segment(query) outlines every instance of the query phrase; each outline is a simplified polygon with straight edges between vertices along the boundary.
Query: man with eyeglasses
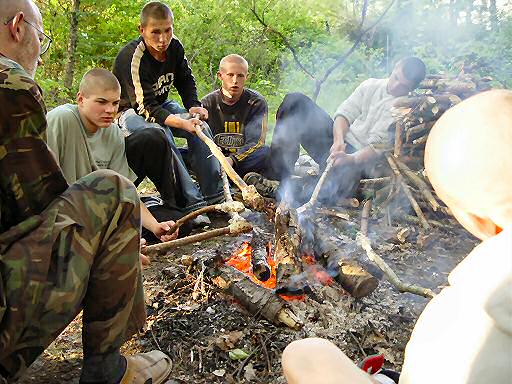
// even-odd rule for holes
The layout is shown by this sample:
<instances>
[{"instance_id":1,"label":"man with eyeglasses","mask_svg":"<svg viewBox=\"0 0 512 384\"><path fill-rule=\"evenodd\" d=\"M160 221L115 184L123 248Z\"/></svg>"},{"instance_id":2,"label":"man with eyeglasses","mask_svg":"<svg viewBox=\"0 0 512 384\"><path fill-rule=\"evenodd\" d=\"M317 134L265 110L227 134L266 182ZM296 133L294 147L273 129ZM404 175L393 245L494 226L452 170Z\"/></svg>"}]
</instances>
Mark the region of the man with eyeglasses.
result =
<instances>
[{"instance_id":1,"label":"man with eyeglasses","mask_svg":"<svg viewBox=\"0 0 512 384\"><path fill-rule=\"evenodd\" d=\"M16 381L26 369L76 316L83 309L83 328L82 335L84 359L80 383L162 383L169 374L172 366L170 359L160 351L123 357L118 349L125 341L143 327L146 317L139 256L140 242L140 204L134 185L121 175L109 170L96 171L68 186L54 157L44 141L46 126L46 109L38 86L33 79L42 52L46 49L41 13L31 0L0 0L0 137L0 383Z\"/></svg>"}]
</instances>

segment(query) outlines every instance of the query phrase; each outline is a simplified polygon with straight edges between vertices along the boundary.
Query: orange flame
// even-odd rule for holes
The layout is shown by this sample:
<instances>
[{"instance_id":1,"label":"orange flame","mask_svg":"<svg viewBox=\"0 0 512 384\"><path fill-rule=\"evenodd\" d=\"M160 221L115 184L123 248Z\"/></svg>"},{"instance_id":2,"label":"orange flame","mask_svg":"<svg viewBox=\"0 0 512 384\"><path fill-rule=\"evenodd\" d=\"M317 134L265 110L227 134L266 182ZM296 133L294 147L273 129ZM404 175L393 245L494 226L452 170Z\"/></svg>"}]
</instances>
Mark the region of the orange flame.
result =
<instances>
[{"instance_id":1,"label":"orange flame","mask_svg":"<svg viewBox=\"0 0 512 384\"><path fill-rule=\"evenodd\" d=\"M275 289L277 283L276 280L276 276L275 263L270 253L268 253L267 258L267 262L271 269L271 277L266 281L262 281L257 278L253 273L252 268L252 246L248 242L244 242L241 250L235 253L225 264L232 266L245 274L250 277L252 281L259 285L269 289Z\"/></svg>"},{"instance_id":2,"label":"orange flame","mask_svg":"<svg viewBox=\"0 0 512 384\"><path fill-rule=\"evenodd\" d=\"M226 262L226 264L235 268L245 274L255 283L267 289L275 289L277 284L275 260L274 260L272 252L272 246L270 242L267 247L267 262L271 269L271 277L266 281L261 281L253 274L252 265L252 247L248 242L244 242L241 249L233 254ZM333 283L333 279L322 267L318 265L313 255L303 255L302 257L305 264L309 271L310 276L318 281L323 285L330 285ZM280 294L279 296L285 300L290 301L294 300L301 301L305 301L305 295L291 296Z\"/></svg>"},{"instance_id":3,"label":"orange flame","mask_svg":"<svg viewBox=\"0 0 512 384\"><path fill-rule=\"evenodd\" d=\"M302 258L307 267L309 272L315 280L319 281L324 286L333 284L334 281L331 275L321 266L317 262L313 255L306 254L302 256Z\"/></svg>"}]
</instances>

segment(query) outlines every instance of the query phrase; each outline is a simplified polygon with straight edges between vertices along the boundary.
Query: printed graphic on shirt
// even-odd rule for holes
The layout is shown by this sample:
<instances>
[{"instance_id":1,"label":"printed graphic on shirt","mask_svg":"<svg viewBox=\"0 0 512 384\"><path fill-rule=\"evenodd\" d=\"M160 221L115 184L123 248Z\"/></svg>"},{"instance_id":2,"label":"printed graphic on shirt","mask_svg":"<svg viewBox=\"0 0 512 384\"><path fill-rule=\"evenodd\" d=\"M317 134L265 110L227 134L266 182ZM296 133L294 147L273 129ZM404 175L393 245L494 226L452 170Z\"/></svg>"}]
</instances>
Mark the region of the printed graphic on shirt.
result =
<instances>
[{"instance_id":1,"label":"printed graphic on shirt","mask_svg":"<svg viewBox=\"0 0 512 384\"><path fill-rule=\"evenodd\" d=\"M236 152L236 149L243 147L245 140L244 136L242 133L242 123L239 121L224 121L224 133L220 133L215 135L214 140L219 147L230 150L230 152Z\"/></svg>"},{"instance_id":2,"label":"printed graphic on shirt","mask_svg":"<svg viewBox=\"0 0 512 384\"><path fill-rule=\"evenodd\" d=\"M157 82L152 85L152 88L155 93L156 96L158 96L169 93L171 89L171 85L173 81L174 75L173 73L162 74L158 79Z\"/></svg>"}]
</instances>

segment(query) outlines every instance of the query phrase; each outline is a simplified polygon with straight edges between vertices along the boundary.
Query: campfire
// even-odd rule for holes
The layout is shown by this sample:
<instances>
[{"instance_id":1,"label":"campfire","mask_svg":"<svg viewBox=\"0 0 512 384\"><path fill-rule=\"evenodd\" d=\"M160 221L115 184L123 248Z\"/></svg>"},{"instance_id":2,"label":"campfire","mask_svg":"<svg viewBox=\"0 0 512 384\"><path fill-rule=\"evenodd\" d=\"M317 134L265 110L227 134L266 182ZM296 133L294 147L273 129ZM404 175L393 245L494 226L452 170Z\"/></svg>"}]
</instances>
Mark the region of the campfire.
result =
<instances>
[{"instance_id":1,"label":"campfire","mask_svg":"<svg viewBox=\"0 0 512 384\"><path fill-rule=\"evenodd\" d=\"M362 180L360 186L367 196L364 201L350 200L351 209L356 211L361 203L361 224L353 237L361 252L367 255L365 263L349 256L329 234L319 228L315 220L320 216L352 221L356 218L343 210L318 207L318 194L333 164L327 165L316 186L310 200L298 208L285 198L275 210L251 188L252 198L248 197L249 188L229 166L223 176L226 203L203 208L179 220L171 230L175 231L180 225L199 214L214 211L224 212L230 216L229 226L167 243L148 247L149 255L163 255L175 247L210 239L217 236L230 236L237 238L249 233L252 241L244 241L230 256L219 255L213 263L205 262L207 272L215 285L231 295L251 313L276 324L284 324L297 330L303 325L293 310L294 302L312 300L323 302L325 291L335 292L335 298L351 296L357 298L368 296L378 287L379 280L367 266L377 267L400 292L408 292L427 297L435 296L432 290L404 282L374 250L368 234L369 223L373 220L385 218L390 229L393 221L404 219L421 224L418 230L400 227L396 228L395 239L404 244L412 232L418 233L418 244L427 240L432 226L444 227L437 219L441 214L446 223L450 215L449 210L441 204L421 171L422 163L417 161L422 156L428 132L442 113L468 95L488 86L488 78L473 81L468 75L454 79L446 79L440 76L428 78L422 85L423 93L399 100L395 107L396 125L394 151L385 153L385 158L389 167L388 175L380 178ZM244 205L239 201L233 201L230 191L228 175L242 190L241 200L245 205L272 214L274 226L274 240L266 243L261 241L251 222L243 217ZM408 201L409 205L405 208L393 204L394 200ZM415 216L408 214L412 210Z\"/></svg>"}]
</instances>

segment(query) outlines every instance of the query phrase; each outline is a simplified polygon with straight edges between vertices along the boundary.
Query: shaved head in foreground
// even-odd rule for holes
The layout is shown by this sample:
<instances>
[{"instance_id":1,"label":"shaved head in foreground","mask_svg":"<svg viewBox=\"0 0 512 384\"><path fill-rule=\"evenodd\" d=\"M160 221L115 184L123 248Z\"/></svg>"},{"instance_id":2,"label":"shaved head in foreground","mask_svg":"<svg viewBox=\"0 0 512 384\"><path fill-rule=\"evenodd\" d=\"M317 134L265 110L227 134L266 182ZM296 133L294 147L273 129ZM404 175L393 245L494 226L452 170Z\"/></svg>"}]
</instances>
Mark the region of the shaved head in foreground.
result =
<instances>
[{"instance_id":1,"label":"shaved head in foreground","mask_svg":"<svg viewBox=\"0 0 512 384\"><path fill-rule=\"evenodd\" d=\"M452 210L454 214L464 227L482 240L499 233L503 227L512 225L512 92L505 90L494 90L476 95L464 101L446 112L437 122L430 133L426 147L425 158L425 166L429 179L437 193Z\"/></svg>"}]
</instances>

